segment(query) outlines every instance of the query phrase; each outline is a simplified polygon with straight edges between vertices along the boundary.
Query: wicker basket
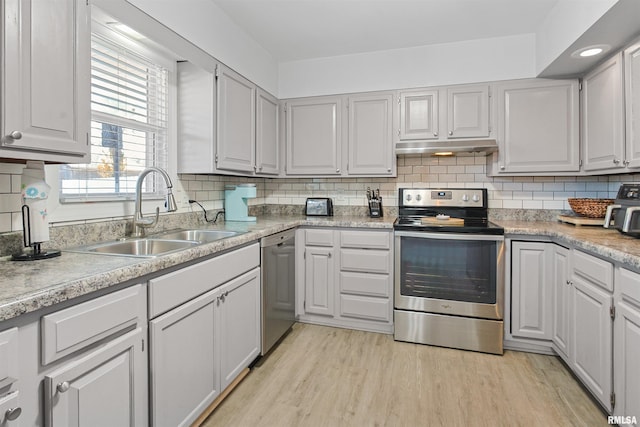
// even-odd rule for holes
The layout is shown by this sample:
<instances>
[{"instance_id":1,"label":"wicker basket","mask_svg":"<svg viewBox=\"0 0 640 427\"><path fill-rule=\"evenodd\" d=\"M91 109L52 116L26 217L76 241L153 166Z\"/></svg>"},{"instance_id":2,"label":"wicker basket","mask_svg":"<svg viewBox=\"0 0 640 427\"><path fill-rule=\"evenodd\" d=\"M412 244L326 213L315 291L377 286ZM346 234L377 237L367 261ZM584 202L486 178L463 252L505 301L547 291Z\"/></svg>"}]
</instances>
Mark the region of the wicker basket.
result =
<instances>
[{"instance_id":1,"label":"wicker basket","mask_svg":"<svg viewBox=\"0 0 640 427\"><path fill-rule=\"evenodd\" d=\"M607 206L608 206L614 203L614 199L602 199L580 198L569 198L568 202L573 211L579 215L591 218L604 218L606 213Z\"/></svg>"}]
</instances>

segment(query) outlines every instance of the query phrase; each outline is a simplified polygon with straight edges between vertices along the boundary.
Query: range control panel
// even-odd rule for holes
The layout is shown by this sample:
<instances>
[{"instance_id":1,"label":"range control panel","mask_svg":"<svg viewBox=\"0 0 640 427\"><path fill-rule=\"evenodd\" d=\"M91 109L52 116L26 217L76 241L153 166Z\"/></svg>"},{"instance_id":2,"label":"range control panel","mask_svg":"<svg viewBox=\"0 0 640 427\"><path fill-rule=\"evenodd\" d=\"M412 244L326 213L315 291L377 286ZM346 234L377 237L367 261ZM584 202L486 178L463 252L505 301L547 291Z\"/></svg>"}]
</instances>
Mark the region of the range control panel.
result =
<instances>
[{"instance_id":1,"label":"range control panel","mask_svg":"<svg viewBox=\"0 0 640 427\"><path fill-rule=\"evenodd\" d=\"M467 188L461 189L455 189L451 188L447 189L409 188L401 188L399 191L399 207L436 207L440 206L453 207L472 207L487 208L487 189L471 189Z\"/></svg>"}]
</instances>

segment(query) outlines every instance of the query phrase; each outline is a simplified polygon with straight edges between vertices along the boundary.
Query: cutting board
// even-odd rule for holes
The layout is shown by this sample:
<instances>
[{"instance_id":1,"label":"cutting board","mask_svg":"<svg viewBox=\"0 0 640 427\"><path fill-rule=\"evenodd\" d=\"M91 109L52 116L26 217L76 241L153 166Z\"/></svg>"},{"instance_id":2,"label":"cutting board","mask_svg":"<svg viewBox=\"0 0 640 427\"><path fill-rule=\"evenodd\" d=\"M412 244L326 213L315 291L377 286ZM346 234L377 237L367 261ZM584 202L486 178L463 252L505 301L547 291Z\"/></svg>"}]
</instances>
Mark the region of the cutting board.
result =
<instances>
[{"instance_id":1,"label":"cutting board","mask_svg":"<svg viewBox=\"0 0 640 427\"><path fill-rule=\"evenodd\" d=\"M604 218L597 218L579 217L573 216L559 215L558 218L559 221L571 224L578 226L586 225L587 226L604 226Z\"/></svg>"},{"instance_id":2,"label":"cutting board","mask_svg":"<svg viewBox=\"0 0 640 427\"><path fill-rule=\"evenodd\" d=\"M444 226L453 225L464 225L464 219L459 218L439 219L435 217L425 217L421 219L422 224L429 225L440 225Z\"/></svg>"}]
</instances>

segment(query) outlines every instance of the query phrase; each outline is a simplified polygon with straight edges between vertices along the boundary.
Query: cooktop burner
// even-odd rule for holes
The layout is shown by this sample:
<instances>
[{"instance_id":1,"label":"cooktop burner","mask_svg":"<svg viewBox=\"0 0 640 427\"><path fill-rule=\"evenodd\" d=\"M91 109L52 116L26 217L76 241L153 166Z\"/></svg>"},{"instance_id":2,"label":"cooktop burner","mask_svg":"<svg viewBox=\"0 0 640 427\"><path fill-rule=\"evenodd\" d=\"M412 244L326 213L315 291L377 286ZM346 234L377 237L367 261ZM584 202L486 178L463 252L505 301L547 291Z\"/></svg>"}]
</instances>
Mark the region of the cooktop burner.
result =
<instances>
[{"instance_id":1,"label":"cooktop burner","mask_svg":"<svg viewBox=\"0 0 640 427\"><path fill-rule=\"evenodd\" d=\"M397 230L441 232L472 233L492 234L499 235L505 234L503 228L489 221L487 208L488 198L486 189L449 188L445 189L419 188L400 188L398 201L399 215L393 226Z\"/></svg>"}]
</instances>

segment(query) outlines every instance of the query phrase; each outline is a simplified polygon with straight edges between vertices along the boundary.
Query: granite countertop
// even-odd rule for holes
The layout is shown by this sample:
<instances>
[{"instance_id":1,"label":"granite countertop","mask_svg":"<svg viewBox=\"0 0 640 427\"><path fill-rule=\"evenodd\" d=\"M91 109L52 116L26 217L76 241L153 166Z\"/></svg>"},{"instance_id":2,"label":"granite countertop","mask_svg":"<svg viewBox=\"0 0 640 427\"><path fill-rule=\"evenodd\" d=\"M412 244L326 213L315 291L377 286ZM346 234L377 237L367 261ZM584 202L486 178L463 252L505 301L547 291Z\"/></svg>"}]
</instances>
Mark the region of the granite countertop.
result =
<instances>
[{"instance_id":1,"label":"granite countertop","mask_svg":"<svg viewBox=\"0 0 640 427\"><path fill-rule=\"evenodd\" d=\"M505 235L545 236L560 244L566 244L609 259L632 269L640 271L640 239L623 234L614 229L607 229L597 226L576 226L554 221L495 221L505 228Z\"/></svg>"},{"instance_id":2,"label":"granite countertop","mask_svg":"<svg viewBox=\"0 0 640 427\"><path fill-rule=\"evenodd\" d=\"M392 229L394 218L341 217L321 217L309 218L302 216L270 217L266 216L253 223L227 222L217 226L206 228L238 231L242 234L210 243L200 245L181 251L154 258L140 258L95 254L67 252L63 250L62 256L55 258L30 262L14 262L7 259L0 261L0 321L7 320L46 307L105 288L136 279L146 280L145 277L161 270L207 256L258 240L263 237L299 226L353 227L364 228Z\"/></svg>"},{"instance_id":3,"label":"granite countertop","mask_svg":"<svg viewBox=\"0 0 640 427\"><path fill-rule=\"evenodd\" d=\"M282 231L300 226L364 228L392 230L395 217L377 218L340 216L311 218L302 216L262 216L254 223L229 222L206 228L238 231L242 234L155 258L137 258L121 256L66 252L59 258L30 262L0 261L0 321L5 320L122 283L139 279L144 282L152 274L161 274L162 270L239 246L257 241L261 238ZM640 270L640 240L600 227L575 226L548 221L509 221L501 220L496 222L504 227L506 236L546 236L558 243L570 245L610 259L633 269Z\"/></svg>"}]
</instances>

